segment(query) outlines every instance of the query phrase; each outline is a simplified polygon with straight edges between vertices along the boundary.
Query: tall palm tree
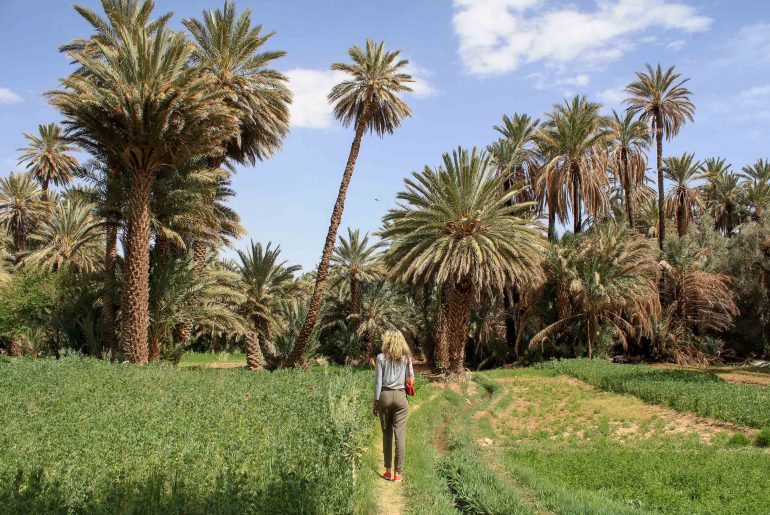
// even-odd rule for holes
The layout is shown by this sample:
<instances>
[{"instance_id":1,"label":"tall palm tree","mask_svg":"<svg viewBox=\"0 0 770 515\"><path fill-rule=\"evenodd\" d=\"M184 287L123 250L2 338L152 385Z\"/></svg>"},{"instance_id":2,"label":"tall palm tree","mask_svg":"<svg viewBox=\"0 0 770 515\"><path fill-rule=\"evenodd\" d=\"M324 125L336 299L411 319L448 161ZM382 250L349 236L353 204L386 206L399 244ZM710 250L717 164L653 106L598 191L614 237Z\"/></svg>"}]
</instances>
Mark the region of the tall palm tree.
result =
<instances>
[{"instance_id":1,"label":"tall palm tree","mask_svg":"<svg viewBox=\"0 0 770 515\"><path fill-rule=\"evenodd\" d=\"M524 324L546 311L555 311L551 305L544 309L542 299L554 299L558 319L537 332L530 340L530 347L542 346L548 338L556 339L574 326L583 330L589 359L593 356L593 345L603 326L608 328L626 348L628 336L651 336L660 311L657 284L658 269L657 260L644 237L631 235L624 227L611 223L599 225L594 231L578 238L565 237L561 245L554 246L544 266L547 279L541 290L534 290L530 296L534 299L532 306L524 316Z\"/></svg>"},{"instance_id":2,"label":"tall palm tree","mask_svg":"<svg viewBox=\"0 0 770 515\"><path fill-rule=\"evenodd\" d=\"M289 107L292 97L286 76L269 67L276 60L284 56L285 51L262 51L262 47L274 36L276 32L262 33L262 25L252 25L251 12L248 8L238 15L234 3L226 0L222 9L203 11L202 20L187 19L183 22L194 38L196 46L193 56L196 62L214 78L213 87L227 91L226 102L238 111L239 132L225 144L225 153L215 159L213 166L220 167L225 157L231 158L240 163L253 163L271 157L281 146L289 130Z\"/></svg>"},{"instance_id":3,"label":"tall palm tree","mask_svg":"<svg viewBox=\"0 0 770 515\"><path fill-rule=\"evenodd\" d=\"M65 200L56 205L51 214L30 237L30 241L34 242L36 249L23 258L24 262L54 270L70 267L75 271L89 273L97 271L101 265L104 231L104 223L94 215L95 206L71 200Z\"/></svg>"},{"instance_id":4,"label":"tall palm tree","mask_svg":"<svg viewBox=\"0 0 770 515\"><path fill-rule=\"evenodd\" d=\"M239 275L243 291L246 298L242 306L243 314L250 324L246 345L248 369L259 370L267 363L268 368L276 368L278 357L268 341L278 324L277 314L280 301L292 293L294 286L294 274L302 268L297 265L287 265L286 261L280 261L280 246L271 249L271 242L263 247L261 243L252 242L246 251L238 251L238 261L234 266Z\"/></svg>"},{"instance_id":5,"label":"tall palm tree","mask_svg":"<svg viewBox=\"0 0 770 515\"><path fill-rule=\"evenodd\" d=\"M349 78L334 86L327 99L334 104L335 117L346 127L352 123L355 128L355 134L332 213L329 227L317 271L315 284L306 319L294 349L284 363L289 366L297 363L303 354L318 317L324 286L328 275L330 259L343 213L345 199L352 176L364 133L373 132L380 136L391 133L400 126L402 120L411 115L411 109L398 95L412 91L408 85L414 80L403 70L408 64L407 60L399 58L400 51L387 52L384 42L377 44L368 38L364 49L354 45L348 53L353 63L334 63L331 69L347 74Z\"/></svg>"},{"instance_id":6,"label":"tall palm tree","mask_svg":"<svg viewBox=\"0 0 770 515\"><path fill-rule=\"evenodd\" d=\"M49 213L49 204L43 199L42 190L31 175L27 173L16 174L11 173L8 177L0 178L0 224L13 239L14 253L14 258L18 263L26 249L28 236L40 223L46 219Z\"/></svg>"},{"instance_id":7,"label":"tall palm tree","mask_svg":"<svg viewBox=\"0 0 770 515\"><path fill-rule=\"evenodd\" d=\"M43 192L43 198L47 199L49 184L52 183L57 186L65 186L72 180L74 171L79 165L77 159L69 154L76 149L63 133L59 125L53 123L46 125L39 125L38 129L39 135L23 134L30 146L18 149L23 153L19 160L20 165L25 164L28 171L40 182Z\"/></svg>"},{"instance_id":8,"label":"tall palm tree","mask_svg":"<svg viewBox=\"0 0 770 515\"><path fill-rule=\"evenodd\" d=\"M113 19L83 15L98 31L111 33L113 40L109 47L94 39L99 52L71 52L82 70L62 80L63 89L48 93L52 105L66 116L65 124L72 129L73 138L97 143L120 165L127 177L129 192L127 200L121 345L129 360L136 363L145 363L148 358L147 350L150 224L149 202L154 182L161 170L180 166L198 155L219 155L238 130L239 122L236 111L225 103L226 91L214 89L212 77L191 65L192 48L184 36L158 24L150 28L140 23L115 24ZM102 0L106 10L114 0Z\"/></svg>"},{"instance_id":9,"label":"tall palm tree","mask_svg":"<svg viewBox=\"0 0 770 515\"><path fill-rule=\"evenodd\" d=\"M498 174L505 177L505 191L513 189L519 192L510 202L533 202L532 215L540 214L544 205L546 196L537 190L536 185L537 174L542 164L542 158L537 145L537 135L540 128L540 119L533 120L528 114L515 113L511 118L503 114L502 124L493 128L502 136L487 148L491 158L491 162ZM505 315L506 339L509 345L514 345L516 336L516 318L513 312L514 306L521 297L519 289L514 285L513 289L504 293L503 300ZM554 229L553 224L549 223L549 236ZM549 222L553 220L549 212Z\"/></svg>"},{"instance_id":10,"label":"tall palm tree","mask_svg":"<svg viewBox=\"0 0 770 515\"><path fill-rule=\"evenodd\" d=\"M624 201L628 226L634 228L634 215L633 205L634 191L639 187L644 184L646 167L646 150L649 145L649 132L645 123L634 119L633 113L626 111L623 116L613 110L613 115L610 125L611 134L609 159L612 169L620 179L621 186L624 194Z\"/></svg>"},{"instance_id":11,"label":"tall palm tree","mask_svg":"<svg viewBox=\"0 0 770 515\"><path fill-rule=\"evenodd\" d=\"M520 192L520 197L514 200L520 202L530 202L535 200L534 189L534 177L542 159L537 149L536 138L540 123L539 119L534 120L527 114L514 113L512 117L503 114L502 125L493 128L502 136L487 148L497 173L506 176L506 189L514 188Z\"/></svg>"},{"instance_id":12,"label":"tall palm tree","mask_svg":"<svg viewBox=\"0 0 770 515\"><path fill-rule=\"evenodd\" d=\"M555 105L553 113L548 114L539 135L539 145L541 150L547 157L540 179L546 183L553 181L555 190L563 188L571 202L570 208L573 218L573 233L579 233L582 229L582 215L584 206L588 213L595 216L606 212L608 205L606 191L608 183L606 172L606 146L609 136L608 121L600 115L601 104L589 102L585 96L576 96L570 100L565 99L564 103ZM546 190L550 187L546 184L542 188Z\"/></svg>"},{"instance_id":13,"label":"tall palm tree","mask_svg":"<svg viewBox=\"0 0 770 515\"><path fill-rule=\"evenodd\" d=\"M92 154L99 155L99 159L93 159L75 171L75 176L88 184L84 191L86 200L95 205L97 216L104 220L105 230L102 277L101 335L103 339L103 349L114 357L117 350L116 333L117 296L116 291L117 279L116 275L118 260L118 239L120 227L124 216L124 199L126 191L122 175L117 167L109 166L106 155L101 155L97 148L91 148Z\"/></svg>"},{"instance_id":14,"label":"tall palm tree","mask_svg":"<svg viewBox=\"0 0 770 515\"><path fill-rule=\"evenodd\" d=\"M348 238L340 236L338 245L334 248L331 260L332 266L338 270L339 278L348 282L351 296L349 314L361 314L361 291L362 283L377 280L380 275L377 265L378 258L377 254L379 246L369 244L368 233L361 237L359 229L352 230L348 227ZM358 324L354 322L356 329Z\"/></svg>"},{"instance_id":15,"label":"tall palm tree","mask_svg":"<svg viewBox=\"0 0 770 515\"><path fill-rule=\"evenodd\" d=\"M666 197L667 216L675 215L676 219L678 234L680 238L686 234L688 226L690 220L694 219L698 209L702 207L702 202L700 196L700 186L693 183L705 177L701 170L701 162L694 160L694 154L684 154L679 157L669 157L664 160L664 177L674 183Z\"/></svg>"},{"instance_id":16,"label":"tall palm tree","mask_svg":"<svg viewBox=\"0 0 770 515\"><path fill-rule=\"evenodd\" d=\"M709 158L702 164L702 173L707 180L703 190L705 201L705 206L708 212L714 217L716 229L721 230L726 236L731 237L734 229L740 222L741 216L741 203L744 195L739 182L740 176L730 171L730 165L722 158Z\"/></svg>"},{"instance_id":17,"label":"tall palm tree","mask_svg":"<svg viewBox=\"0 0 770 515\"><path fill-rule=\"evenodd\" d=\"M638 116L641 121L649 124L651 136L655 137L657 170L659 223L658 236L659 247L662 251L665 238L663 156L663 137L669 140L678 133L682 126L688 121L693 121L695 107L690 98L691 92L684 86L689 79L680 79L681 75L674 72L673 65L664 72L659 63L655 69L647 63L647 72L636 72L637 80L626 86L626 92L631 96L626 101L629 111Z\"/></svg>"},{"instance_id":18,"label":"tall palm tree","mask_svg":"<svg viewBox=\"0 0 770 515\"><path fill-rule=\"evenodd\" d=\"M540 263L544 250L543 228L536 221L516 215L530 208L532 204L511 204L510 200L518 194L514 189L501 194L505 178L494 173L487 153L459 148L451 154L443 154L443 167L433 169L429 167L405 180L406 191L398 193L399 207L390 210L384 218L383 237L391 244L384 257L391 279L416 289L432 283L443 292L441 311L442 324L435 353L436 368L454 372L463 371L465 345L469 327L470 311L476 298L497 296L515 283L528 288L540 278Z\"/></svg>"},{"instance_id":19,"label":"tall palm tree","mask_svg":"<svg viewBox=\"0 0 770 515\"><path fill-rule=\"evenodd\" d=\"M361 309L356 313L351 314L350 318L354 323L356 335L363 341L364 352L367 358L375 357L374 344L379 339L384 331L392 329L399 330L405 333L414 333L417 326L417 316L416 307L409 296L400 291L391 284L385 281L378 281L365 285Z\"/></svg>"}]
</instances>

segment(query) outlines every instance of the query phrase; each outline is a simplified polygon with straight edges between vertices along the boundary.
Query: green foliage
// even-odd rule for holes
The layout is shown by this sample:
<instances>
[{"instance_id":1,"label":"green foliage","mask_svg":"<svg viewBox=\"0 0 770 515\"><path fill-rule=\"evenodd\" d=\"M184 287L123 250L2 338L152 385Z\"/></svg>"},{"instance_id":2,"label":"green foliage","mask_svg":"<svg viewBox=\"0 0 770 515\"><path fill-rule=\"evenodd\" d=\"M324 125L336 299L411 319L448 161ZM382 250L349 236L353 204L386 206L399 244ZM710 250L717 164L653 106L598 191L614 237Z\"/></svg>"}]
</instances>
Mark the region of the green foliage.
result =
<instances>
[{"instance_id":1,"label":"green foliage","mask_svg":"<svg viewBox=\"0 0 770 515\"><path fill-rule=\"evenodd\" d=\"M41 337L34 341L29 341L32 345L31 351L43 351L43 332L50 328L49 322L51 313L56 309L62 294L62 275L34 269L20 271L12 276L10 280L0 286L0 335L7 339L24 339L35 333Z\"/></svg>"},{"instance_id":2,"label":"green foliage","mask_svg":"<svg viewBox=\"0 0 770 515\"><path fill-rule=\"evenodd\" d=\"M441 474L445 477L450 490L454 496L457 507L465 514L519 514L532 512L523 506L519 497L505 486L502 482L489 468L482 458L471 448L461 450L454 450L441 462L440 469Z\"/></svg>"},{"instance_id":3,"label":"green foliage","mask_svg":"<svg viewBox=\"0 0 770 515\"><path fill-rule=\"evenodd\" d=\"M758 433L755 439L755 444L759 447L770 447L770 427L764 429Z\"/></svg>"},{"instance_id":4,"label":"green foliage","mask_svg":"<svg viewBox=\"0 0 770 515\"><path fill-rule=\"evenodd\" d=\"M751 440L746 434L741 432L737 432L732 436L728 442L728 445L736 447L746 446L751 444Z\"/></svg>"},{"instance_id":5,"label":"green foliage","mask_svg":"<svg viewBox=\"0 0 770 515\"><path fill-rule=\"evenodd\" d=\"M647 402L664 405L680 411L686 411L728 422L759 428L770 425L770 390L753 386L727 383L714 375L694 371L655 369L645 365L621 365L602 360L575 359L546 362L541 367L576 377L607 391L634 395Z\"/></svg>"},{"instance_id":6,"label":"green foliage","mask_svg":"<svg viewBox=\"0 0 770 515\"><path fill-rule=\"evenodd\" d=\"M21 360L0 363L0 483L0 503L7 512L24 513L236 513L269 511L275 513L352 513L362 449L369 443L371 423L370 404L370 374L341 369L315 369L308 372L284 371L257 375L246 371L188 371L160 365L139 368L74 357L60 360Z\"/></svg>"}]
</instances>

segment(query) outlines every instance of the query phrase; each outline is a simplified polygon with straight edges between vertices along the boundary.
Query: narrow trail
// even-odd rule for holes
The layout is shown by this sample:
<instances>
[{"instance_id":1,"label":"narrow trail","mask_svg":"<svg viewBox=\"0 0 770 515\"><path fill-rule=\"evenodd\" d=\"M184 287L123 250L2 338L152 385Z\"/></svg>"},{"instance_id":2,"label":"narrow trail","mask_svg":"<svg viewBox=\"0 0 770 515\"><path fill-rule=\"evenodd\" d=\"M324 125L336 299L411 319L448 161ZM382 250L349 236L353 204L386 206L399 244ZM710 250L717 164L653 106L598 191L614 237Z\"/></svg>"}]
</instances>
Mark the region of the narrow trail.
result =
<instances>
[{"instance_id":1,"label":"narrow trail","mask_svg":"<svg viewBox=\"0 0 770 515\"><path fill-rule=\"evenodd\" d=\"M404 483L398 483L391 481L387 481L380 476L377 485L377 502L378 506L377 515L401 515L405 507L405 500L402 487ZM378 475L385 471L382 468L382 461L383 451L381 430L375 440L375 450L378 457L378 467L377 471ZM424 403L428 403L432 401L438 396L439 392L434 392L429 398L419 403L410 404L410 416L414 414L420 407ZM407 439L408 437L408 424L407 426Z\"/></svg>"}]
</instances>

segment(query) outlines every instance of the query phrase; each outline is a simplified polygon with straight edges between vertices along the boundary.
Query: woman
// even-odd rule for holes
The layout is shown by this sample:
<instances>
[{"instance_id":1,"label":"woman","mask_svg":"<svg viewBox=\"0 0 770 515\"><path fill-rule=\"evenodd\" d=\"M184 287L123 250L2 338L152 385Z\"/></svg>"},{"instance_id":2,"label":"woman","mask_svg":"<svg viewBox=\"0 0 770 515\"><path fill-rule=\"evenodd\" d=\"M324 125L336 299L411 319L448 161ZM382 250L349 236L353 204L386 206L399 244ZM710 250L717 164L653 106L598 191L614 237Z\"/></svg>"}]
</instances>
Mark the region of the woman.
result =
<instances>
[{"instance_id":1,"label":"woman","mask_svg":"<svg viewBox=\"0 0 770 515\"><path fill-rule=\"evenodd\" d=\"M399 481L403 480L402 474L404 459L405 435L408 412L408 404L405 391L405 386L415 380L409 348L401 332L396 330L390 330L383 333L382 352L376 358L373 413L376 417L379 413L383 436L383 442L384 464L386 471L383 477L388 480ZM395 473L391 475L392 453L392 440L394 436L396 444L395 463Z\"/></svg>"}]
</instances>

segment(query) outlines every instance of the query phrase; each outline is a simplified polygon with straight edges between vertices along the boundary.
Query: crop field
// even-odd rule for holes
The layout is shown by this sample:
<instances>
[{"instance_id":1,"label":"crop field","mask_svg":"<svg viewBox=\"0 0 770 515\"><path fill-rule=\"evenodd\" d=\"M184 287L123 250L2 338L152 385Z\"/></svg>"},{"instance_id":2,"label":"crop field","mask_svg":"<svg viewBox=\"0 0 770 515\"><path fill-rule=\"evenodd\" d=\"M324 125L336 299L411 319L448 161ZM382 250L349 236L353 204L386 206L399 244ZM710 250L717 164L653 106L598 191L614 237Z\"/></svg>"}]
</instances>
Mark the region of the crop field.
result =
<instances>
[{"instance_id":1,"label":"crop field","mask_svg":"<svg viewBox=\"0 0 770 515\"><path fill-rule=\"evenodd\" d=\"M431 402L410 420L410 436L419 440L408 442L407 454L414 481L406 485L405 513L661 513L766 513L770 502L770 455L756 429L645 402L637 397L602 391L587 383L560 373L551 366L544 369L498 370L475 374L473 383L458 389L431 385L421 394ZM594 361L562 363L586 371L595 366L595 375L629 367ZM669 381L672 394L661 401L676 398L677 392L688 392L686 376L676 375ZM655 384L655 371L642 366L630 371L641 375L637 384ZM748 394L736 397L741 402L759 402ZM744 386L725 384L742 392ZM758 404L743 407L760 409Z\"/></svg>"},{"instance_id":2,"label":"crop field","mask_svg":"<svg viewBox=\"0 0 770 515\"><path fill-rule=\"evenodd\" d=\"M401 513L428 514L629 513L766 513L770 502L770 451L762 429L765 387L729 384L706 374L583 360L563 361L536 368L491 370L472 374L469 382L428 383L419 377L417 396L411 399L404 484L397 485L377 479L381 466L378 424L371 414L371 371L328 366L257 374L244 371L158 365L135 367L73 357L60 360L0 360L0 513ZM721 395L737 399L730 411L719 410ZM754 410L755 418L738 418Z\"/></svg>"},{"instance_id":3,"label":"crop field","mask_svg":"<svg viewBox=\"0 0 770 515\"><path fill-rule=\"evenodd\" d=\"M0 363L0 513L214 513L273 512L338 513L351 512L359 484L355 481L362 448L369 444L371 429L369 374L343 369L321 369L255 374L242 370L186 370L163 366L138 367L109 364L99 360L71 358L60 360L5 360Z\"/></svg>"}]
</instances>

